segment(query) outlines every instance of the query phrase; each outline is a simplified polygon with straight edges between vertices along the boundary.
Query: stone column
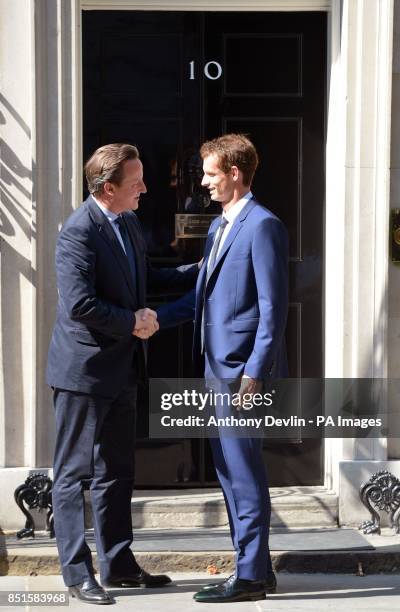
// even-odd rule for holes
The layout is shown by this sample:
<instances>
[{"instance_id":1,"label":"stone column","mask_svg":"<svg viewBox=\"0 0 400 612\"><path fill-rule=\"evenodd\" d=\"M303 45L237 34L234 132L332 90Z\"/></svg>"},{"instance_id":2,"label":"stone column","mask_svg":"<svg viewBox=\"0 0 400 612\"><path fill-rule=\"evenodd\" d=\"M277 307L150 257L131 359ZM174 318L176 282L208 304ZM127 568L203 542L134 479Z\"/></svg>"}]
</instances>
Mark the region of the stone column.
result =
<instances>
[{"instance_id":1,"label":"stone column","mask_svg":"<svg viewBox=\"0 0 400 612\"><path fill-rule=\"evenodd\" d=\"M400 104L400 3L395 1L394 11L393 71L392 80L392 115L391 138L391 161L390 184L390 209L400 208L400 116L399 112ZM388 289L389 310L388 317L388 376L400 380L400 264L389 262ZM389 438L388 443L388 458L400 460L400 438ZM397 419L396 428L399 429L400 407L399 413L391 418Z\"/></svg>"},{"instance_id":2,"label":"stone column","mask_svg":"<svg viewBox=\"0 0 400 612\"><path fill-rule=\"evenodd\" d=\"M390 198L390 160L393 6L392 0L344 0L342 5L340 58L343 81L343 94L345 98L344 185L343 298L341 308L343 315L343 332L340 337L342 358L337 374L326 375L350 378L385 378L388 373L388 344L387 340L389 251L388 246L388 222ZM358 498L358 490L361 483L376 471L387 467L387 439L360 439L342 440L342 460L339 465L339 517L342 524L358 523L364 513Z\"/></svg>"},{"instance_id":3,"label":"stone column","mask_svg":"<svg viewBox=\"0 0 400 612\"><path fill-rule=\"evenodd\" d=\"M81 164L81 113L77 103L80 98L80 0L1 0L0 5L0 196L1 200L0 287L1 338L0 367L0 528L20 528L22 519L13 501L13 491L33 469L50 467L52 460L54 433L51 394L44 381L47 349L55 313L56 295L54 268L54 249L59 225L81 201L81 173L76 170Z\"/></svg>"},{"instance_id":4,"label":"stone column","mask_svg":"<svg viewBox=\"0 0 400 612\"><path fill-rule=\"evenodd\" d=\"M35 418L34 386L33 375L35 364L35 342L34 333L36 312L37 278L36 262L33 254L36 248L37 235L34 185L35 161L33 145L34 119L33 115L34 93L32 86L34 71L34 57L32 46L33 5L23 0L5 0L0 7L0 54L2 65L0 76L0 165L1 228L2 238L0 247L1 267L1 346L0 429L0 463L1 467L29 465L34 455L33 437Z\"/></svg>"},{"instance_id":5,"label":"stone column","mask_svg":"<svg viewBox=\"0 0 400 612\"><path fill-rule=\"evenodd\" d=\"M35 180L38 205L38 241L36 255L38 262L38 287L36 329L37 338L36 351L37 359L36 378L37 398L35 466L47 466L52 465L54 421L50 390L46 386L44 382L47 353L55 312L57 294L54 267L54 252L58 231L62 223L81 202L82 183L81 156L81 51L80 0L35 0L36 102L36 138L37 166Z\"/></svg>"}]
</instances>

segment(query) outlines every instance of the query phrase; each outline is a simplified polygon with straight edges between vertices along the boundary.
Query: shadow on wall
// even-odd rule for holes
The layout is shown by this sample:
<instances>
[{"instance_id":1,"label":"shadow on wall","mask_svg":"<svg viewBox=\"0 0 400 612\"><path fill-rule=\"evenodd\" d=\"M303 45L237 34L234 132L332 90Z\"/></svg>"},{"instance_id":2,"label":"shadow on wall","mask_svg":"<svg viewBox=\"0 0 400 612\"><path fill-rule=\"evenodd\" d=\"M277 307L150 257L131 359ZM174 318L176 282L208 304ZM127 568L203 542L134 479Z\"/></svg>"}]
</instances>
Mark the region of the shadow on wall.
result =
<instances>
[{"instance_id":1,"label":"shadow on wall","mask_svg":"<svg viewBox=\"0 0 400 612\"><path fill-rule=\"evenodd\" d=\"M34 182L31 176L35 169L26 167L4 138L12 130L19 142L25 143L30 147L30 130L22 118L0 92L0 128L2 133L0 140L0 193L1 207L0 220L1 242L1 276L2 280L1 301L2 359L4 383L4 406L12 406L12 411L7 410L5 416L5 449L6 465L23 465L24 415L24 368L22 367L24 352L30 351L29 342L22 323L23 308L27 301L23 291L27 287L36 287L37 280L36 273L31 264L31 244L36 238L36 229L32 212L32 200L35 206Z\"/></svg>"},{"instance_id":2,"label":"shadow on wall","mask_svg":"<svg viewBox=\"0 0 400 612\"><path fill-rule=\"evenodd\" d=\"M47 127L49 113L58 116L59 96L46 96L47 90L53 90L54 83L58 83L58 65L55 60L45 67L46 79L36 93L38 105L37 110L40 139L33 143L31 129L9 98L0 92L0 172L1 292L0 297L2 341L1 354L4 376L5 432L5 466L25 466L24 443L29 445L25 428L25 411L31 400L32 380L37 376L36 401L36 466L49 466L52 460L53 420L50 390L45 386L44 373L57 296L54 266L54 252L59 225L73 210L71 179L73 150L67 134L61 168L58 154L61 137L57 130ZM57 57L57 27L49 39L50 51ZM49 22L56 23L57 11L49 6ZM35 370L31 372L29 362L33 357ZM31 155L36 150L35 160Z\"/></svg>"}]
</instances>

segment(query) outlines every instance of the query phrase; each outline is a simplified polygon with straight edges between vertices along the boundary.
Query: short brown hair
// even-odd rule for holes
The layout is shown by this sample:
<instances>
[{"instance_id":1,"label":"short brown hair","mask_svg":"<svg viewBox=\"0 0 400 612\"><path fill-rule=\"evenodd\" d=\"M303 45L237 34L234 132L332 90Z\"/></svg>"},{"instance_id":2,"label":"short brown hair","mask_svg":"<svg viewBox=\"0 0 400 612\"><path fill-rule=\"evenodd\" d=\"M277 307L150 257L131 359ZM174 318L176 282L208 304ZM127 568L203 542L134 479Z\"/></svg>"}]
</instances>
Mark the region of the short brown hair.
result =
<instances>
[{"instance_id":1,"label":"short brown hair","mask_svg":"<svg viewBox=\"0 0 400 612\"><path fill-rule=\"evenodd\" d=\"M243 134L238 134L230 133L206 142L201 146L200 153L203 159L208 156L213 154L217 156L221 170L227 174L233 166L237 166L243 174L243 182L245 186L251 185L258 163L258 157L257 152L252 142Z\"/></svg>"},{"instance_id":2,"label":"short brown hair","mask_svg":"<svg viewBox=\"0 0 400 612\"><path fill-rule=\"evenodd\" d=\"M103 192L104 184L110 182L119 185L123 177L123 165L125 161L132 159L137 159L139 156L139 150L133 145L120 143L115 143L102 146L95 151L86 163L84 168L89 192L95 195Z\"/></svg>"}]
</instances>

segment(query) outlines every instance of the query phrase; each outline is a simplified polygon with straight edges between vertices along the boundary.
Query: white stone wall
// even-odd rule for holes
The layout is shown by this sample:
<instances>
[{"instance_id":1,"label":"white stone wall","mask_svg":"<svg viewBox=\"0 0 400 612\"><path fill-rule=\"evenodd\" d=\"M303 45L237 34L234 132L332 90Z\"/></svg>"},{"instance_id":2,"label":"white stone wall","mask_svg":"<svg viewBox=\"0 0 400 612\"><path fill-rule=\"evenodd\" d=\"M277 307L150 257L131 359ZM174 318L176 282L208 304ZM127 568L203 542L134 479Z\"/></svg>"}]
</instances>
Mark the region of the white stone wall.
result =
<instances>
[{"instance_id":1,"label":"white stone wall","mask_svg":"<svg viewBox=\"0 0 400 612\"><path fill-rule=\"evenodd\" d=\"M363 0L344 0L341 4L340 58L339 65L345 109L343 144L344 158L343 200L339 205L340 214L344 200L344 224L338 220L339 240L336 246L339 253L339 262L344 262L342 279L339 290L343 300L339 307L343 318L342 330L337 320L331 335L336 334L336 351L343 359L328 376L342 376L346 378L384 378L389 374L390 358L388 347L388 330L389 241L390 181L392 121L393 1L389 0L370 2ZM333 472L338 459L338 478L333 483L339 494L339 524L357 524L363 511L358 492L363 480L367 479L376 471L388 468L399 470L394 461L388 464L388 439L383 437L372 439L346 439L326 445L330 449ZM335 221L333 209L327 209L332 221L326 232L335 232ZM334 261L334 249L326 254ZM339 153L336 160L341 178ZM330 286L331 278L327 271L326 282ZM327 303L328 318L333 307Z\"/></svg>"},{"instance_id":2,"label":"white stone wall","mask_svg":"<svg viewBox=\"0 0 400 612\"><path fill-rule=\"evenodd\" d=\"M37 234L37 202L33 187L36 164L32 143L34 129L33 96L34 59L32 51L32 4L23 0L2 0L0 7L0 56L1 60L0 81L0 181L1 216L0 268L1 280L0 418L0 466L14 466L29 465L32 460L36 393L34 379L35 357L35 307L37 276L35 257Z\"/></svg>"},{"instance_id":3,"label":"white stone wall","mask_svg":"<svg viewBox=\"0 0 400 612\"><path fill-rule=\"evenodd\" d=\"M54 446L54 420L50 389L45 385L45 365L57 298L54 267L54 252L58 229L67 216L80 204L82 182L80 106L80 0L0 0L0 194L1 210L0 277L0 527L15 528L21 526L21 516L13 500L14 488L34 469L51 466Z\"/></svg>"},{"instance_id":4,"label":"white stone wall","mask_svg":"<svg viewBox=\"0 0 400 612\"><path fill-rule=\"evenodd\" d=\"M48 345L55 314L56 290L54 267L54 252L58 229L64 220L81 202L81 129L76 99L80 86L80 0L0 0L0 162L1 231L0 256L1 287L0 292L1 337L0 364L0 465L7 468L16 466L35 467L52 465L54 433L54 421L50 390L45 383L45 369Z\"/></svg>"},{"instance_id":5,"label":"white stone wall","mask_svg":"<svg viewBox=\"0 0 400 612\"><path fill-rule=\"evenodd\" d=\"M392 104L391 156L390 191L390 202L391 208L400 208L400 2L396 1L394 7L394 26L393 59ZM400 378L400 264L390 263L388 281L389 308L388 317L388 377ZM388 444L388 451L390 459L400 459L400 439L390 438ZM399 415L393 415L393 419L400 419L400 406Z\"/></svg>"}]
</instances>

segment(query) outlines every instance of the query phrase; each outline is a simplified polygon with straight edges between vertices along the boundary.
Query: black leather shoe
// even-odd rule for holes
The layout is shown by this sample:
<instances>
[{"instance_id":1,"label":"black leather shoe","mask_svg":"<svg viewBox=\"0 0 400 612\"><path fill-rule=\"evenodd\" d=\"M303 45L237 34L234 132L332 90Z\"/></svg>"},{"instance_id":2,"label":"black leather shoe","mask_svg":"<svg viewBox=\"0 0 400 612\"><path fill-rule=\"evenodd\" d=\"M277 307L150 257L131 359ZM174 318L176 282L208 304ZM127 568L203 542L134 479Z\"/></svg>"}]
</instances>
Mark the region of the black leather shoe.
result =
<instances>
[{"instance_id":1,"label":"black leather shoe","mask_svg":"<svg viewBox=\"0 0 400 612\"><path fill-rule=\"evenodd\" d=\"M197 601L203 603L227 603L245 601L254 601L266 599L266 591L264 586L264 582L258 581L251 581L233 577L213 588L197 592L193 597Z\"/></svg>"},{"instance_id":2,"label":"black leather shoe","mask_svg":"<svg viewBox=\"0 0 400 612\"><path fill-rule=\"evenodd\" d=\"M103 585L108 587L131 588L143 587L154 588L164 586L172 581L167 575L152 575L142 569L139 573L118 577L112 577L106 581L103 582Z\"/></svg>"},{"instance_id":3,"label":"black leather shoe","mask_svg":"<svg viewBox=\"0 0 400 612\"><path fill-rule=\"evenodd\" d=\"M272 594L276 592L277 585L277 581L274 572L273 572L268 575L264 582L265 593ZM229 581L233 581L235 578L234 574L225 579L225 580L213 583L207 584L202 587L202 590L206 591L216 587Z\"/></svg>"},{"instance_id":4,"label":"black leather shoe","mask_svg":"<svg viewBox=\"0 0 400 612\"><path fill-rule=\"evenodd\" d=\"M116 603L111 597L98 583L94 577L90 577L82 583L75 585L69 587L69 592L71 596L87 603L98 604L102 604L106 605Z\"/></svg>"}]
</instances>

